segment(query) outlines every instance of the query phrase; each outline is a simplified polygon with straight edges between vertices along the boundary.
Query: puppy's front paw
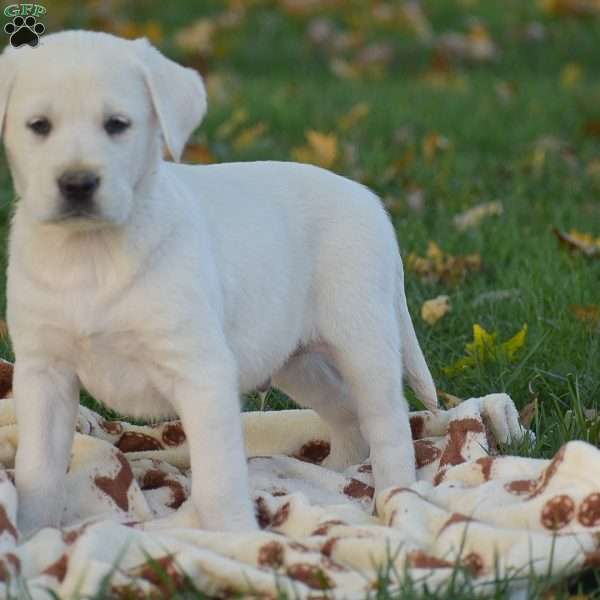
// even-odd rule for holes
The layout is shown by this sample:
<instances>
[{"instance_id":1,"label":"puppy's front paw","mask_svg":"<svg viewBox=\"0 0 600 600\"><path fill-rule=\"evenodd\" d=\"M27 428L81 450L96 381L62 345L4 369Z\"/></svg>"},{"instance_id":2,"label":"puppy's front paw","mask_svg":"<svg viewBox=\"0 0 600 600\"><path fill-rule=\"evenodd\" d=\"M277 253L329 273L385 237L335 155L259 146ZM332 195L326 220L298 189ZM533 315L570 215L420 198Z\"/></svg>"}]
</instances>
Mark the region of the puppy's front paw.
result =
<instances>
[{"instance_id":1,"label":"puppy's front paw","mask_svg":"<svg viewBox=\"0 0 600 600\"><path fill-rule=\"evenodd\" d=\"M194 502L202 529L213 531L246 532L258 530L258 526L254 511L254 507L249 497L242 499L236 498L218 503L208 503L205 498Z\"/></svg>"}]
</instances>

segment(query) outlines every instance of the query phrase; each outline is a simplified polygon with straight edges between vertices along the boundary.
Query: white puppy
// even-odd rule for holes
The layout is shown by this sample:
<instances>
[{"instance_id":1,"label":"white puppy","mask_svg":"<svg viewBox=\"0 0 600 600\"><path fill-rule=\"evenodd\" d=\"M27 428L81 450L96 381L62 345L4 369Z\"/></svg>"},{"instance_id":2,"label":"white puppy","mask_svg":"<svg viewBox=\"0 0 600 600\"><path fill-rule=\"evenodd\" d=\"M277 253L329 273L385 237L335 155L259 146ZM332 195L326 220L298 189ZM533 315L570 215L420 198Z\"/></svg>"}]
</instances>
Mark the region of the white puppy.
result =
<instances>
[{"instance_id":1,"label":"white puppy","mask_svg":"<svg viewBox=\"0 0 600 600\"><path fill-rule=\"evenodd\" d=\"M81 384L116 412L141 417L180 416L189 441L193 477L192 498L205 528L231 530L256 528L249 492L238 397L269 379L303 405L314 408L330 426L332 447L328 463L334 469L365 459L370 450L377 490L415 480L414 454L402 385L401 355L410 383L426 406L436 407L436 392L413 329L405 298L402 267L394 230L378 199L363 186L316 167L284 162L235 163L210 166L185 166L162 161L164 146L176 160L206 110L205 90L198 74L165 58L145 40L127 41L102 33L71 31L44 37L37 48L7 49L0 58L0 110L7 153L18 199L11 229L8 277L8 322L16 359L14 390L20 434L15 473L19 497L19 525L27 531L59 523Z\"/></svg>"}]
</instances>

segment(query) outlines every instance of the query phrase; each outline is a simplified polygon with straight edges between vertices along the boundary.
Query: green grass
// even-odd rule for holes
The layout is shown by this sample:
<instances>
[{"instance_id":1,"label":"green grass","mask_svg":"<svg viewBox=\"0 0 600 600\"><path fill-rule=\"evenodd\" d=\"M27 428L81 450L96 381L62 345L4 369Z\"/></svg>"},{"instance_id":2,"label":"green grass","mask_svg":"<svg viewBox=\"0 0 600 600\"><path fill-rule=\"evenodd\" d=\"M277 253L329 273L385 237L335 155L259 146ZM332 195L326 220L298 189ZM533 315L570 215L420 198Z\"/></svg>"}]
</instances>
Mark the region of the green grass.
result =
<instances>
[{"instance_id":1,"label":"green grass","mask_svg":"<svg viewBox=\"0 0 600 600\"><path fill-rule=\"evenodd\" d=\"M115 9L103 26L132 18L139 25L156 20L163 29L162 49L175 58L200 66L205 75L226 74L230 83L224 100L211 102L206 120L194 140L207 146L219 161L267 159L290 160L292 148L305 144L305 131L336 132L340 143L354 147L355 161L341 160L334 167L338 172L361 180L383 196L396 199L390 209L403 253L424 254L429 239L453 254L480 253L485 268L456 287L422 282L407 272L406 283L410 307L427 360L439 388L463 398L506 390L520 408L531 400L530 387L538 397L540 410L533 424L538 439L534 448L514 450L547 458L569 439L584 439L598 446L600 438L600 422L583 417L583 409L600 409L600 329L578 321L570 306L600 304L600 261L570 254L559 246L551 227L580 229L600 237L600 176L587 173L587 164L600 157L600 139L585 134L585 124L600 118L600 85L598 55L600 44L600 17L582 19L546 14L537 2L524 0L435 0L423 4L435 34L464 29L475 16L483 22L502 52L496 61L482 65L456 65L463 86L435 89L420 78L432 61L433 50L408 31L376 26L361 27L361 16L372 3L354 0L322 12L341 27L363 30L367 38L392 44L396 55L383 78L343 80L331 73L325 52L309 45L304 32L312 16L290 16L273 1L257 0L242 2L250 7L240 25L216 35L214 51L199 57L188 56L174 42L174 33L196 19L221 13L225 2L181 0L168 9L158 0L114 2ZM450 379L442 371L464 353L474 322L497 332L503 341L527 323L529 327L528 341L516 361L485 364ZM241 150L217 135L218 128L240 106L249 113L248 125L261 121L268 126L267 134ZM54 29L97 24L91 2L72 7L60 1L49 6L48 22ZM476 204L494 200L502 201L505 213L461 234L452 226L452 216ZM431 328L418 317L422 301L443 294L450 295L453 311ZM13 193L4 161L0 170L0 231L6 236ZM367 102L370 114L348 132L339 132L336 120L358 102ZM432 131L447 138L451 146L427 162L422 153L422 138ZM542 163L531 162L540 139L549 136L560 140L560 148L548 151ZM507 301L475 303L482 292L514 289L519 293ZM408 189L422 187L426 204L422 213L410 209L405 201ZM567 63L579 66L581 79L569 88L561 84L561 72ZM559 583L555 593L598 586L589 577ZM533 20L545 28L544 40L529 41L523 32ZM392 162L410 154L415 157L391 179L384 174ZM287 399L272 393L266 407L286 407ZM515 91L506 103L496 91L500 83ZM0 264L6 265L6 250L1 251ZM257 408L256 398L250 398L247 407ZM10 358L10 348L5 344L2 355ZM448 598L468 597L450 592ZM3 289L0 304L5 306Z\"/></svg>"}]
</instances>

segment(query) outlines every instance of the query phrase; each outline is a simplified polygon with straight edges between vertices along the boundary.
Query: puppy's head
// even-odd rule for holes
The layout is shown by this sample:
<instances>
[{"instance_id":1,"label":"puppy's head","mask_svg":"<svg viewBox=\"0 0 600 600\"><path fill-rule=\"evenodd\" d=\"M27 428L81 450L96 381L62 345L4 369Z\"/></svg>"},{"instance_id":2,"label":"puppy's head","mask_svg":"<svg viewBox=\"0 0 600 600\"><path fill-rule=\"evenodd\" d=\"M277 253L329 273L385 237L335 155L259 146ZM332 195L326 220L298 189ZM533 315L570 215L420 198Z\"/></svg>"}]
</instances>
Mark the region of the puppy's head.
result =
<instances>
[{"instance_id":1,"label":"puppy's head","mask_svg":"<svg viewBox=\"0 0 600 600\"><path fill-rule=\"evenodd\" d=\"M93 228L126 223L136 201L144 202L143 194L135 194L156 168L164 146L177 161L188 137L201 120L206 110L206 95L200 76L193 70L184 68L165 58L145 40L128 41L103 33L71 31L43 37L38 47L7 48L0 57L0 125L17 194L31 218L38 222L78 228Z\"/></svg>"}]
</instances>

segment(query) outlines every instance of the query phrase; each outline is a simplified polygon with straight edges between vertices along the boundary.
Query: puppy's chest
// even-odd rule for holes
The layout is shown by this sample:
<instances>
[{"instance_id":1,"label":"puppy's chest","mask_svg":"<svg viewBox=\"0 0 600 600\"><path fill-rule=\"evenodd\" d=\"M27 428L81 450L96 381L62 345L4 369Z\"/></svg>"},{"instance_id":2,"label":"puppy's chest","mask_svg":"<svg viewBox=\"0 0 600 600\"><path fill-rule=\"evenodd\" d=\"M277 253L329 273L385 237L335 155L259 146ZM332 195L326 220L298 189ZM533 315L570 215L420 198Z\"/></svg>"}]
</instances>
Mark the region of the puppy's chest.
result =
<instances>
[{"instance_id":1,"label":"puppy's chest","mask_svg":"<svg viewBox=\"0 0 600 600\"><path fill-rule=\"evenodd\" d=\"M173 415L173 410L167 399L169 392L169 376L147 350L143 335L133 330L99 332L77 336L75 341L76 349L76 369L82 385L100 402L122 414L137 417L161 417Z\"/></svg>"}]
</instances>

